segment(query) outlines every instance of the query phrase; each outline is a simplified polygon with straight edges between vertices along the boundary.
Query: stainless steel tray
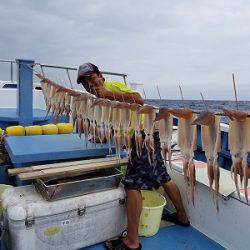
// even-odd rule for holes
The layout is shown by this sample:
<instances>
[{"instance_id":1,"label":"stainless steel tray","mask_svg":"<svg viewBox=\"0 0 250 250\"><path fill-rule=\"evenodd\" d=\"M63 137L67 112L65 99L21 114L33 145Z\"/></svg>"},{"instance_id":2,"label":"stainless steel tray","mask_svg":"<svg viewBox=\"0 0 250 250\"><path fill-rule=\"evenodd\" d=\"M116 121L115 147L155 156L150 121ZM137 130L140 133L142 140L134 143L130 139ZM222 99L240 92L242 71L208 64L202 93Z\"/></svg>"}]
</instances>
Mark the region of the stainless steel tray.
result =
<instances>
[{"instance_id":1,"label":"stainless steel tray","mask_svg":"<svg viewBox=\"0 0 250 250\"><path fill-rule=\"evenodd\" d=\"M71 177L58 179L38 179L33 181L37 191L42 195L42 197L46 200L50 201L67 198L68 197L73 197L95 192L107 190L117 188L121 180L122 176L121 172L117 169L103 169L98 171L94 171L90 173L75 177Z\"/></svg>"}]
</instances>

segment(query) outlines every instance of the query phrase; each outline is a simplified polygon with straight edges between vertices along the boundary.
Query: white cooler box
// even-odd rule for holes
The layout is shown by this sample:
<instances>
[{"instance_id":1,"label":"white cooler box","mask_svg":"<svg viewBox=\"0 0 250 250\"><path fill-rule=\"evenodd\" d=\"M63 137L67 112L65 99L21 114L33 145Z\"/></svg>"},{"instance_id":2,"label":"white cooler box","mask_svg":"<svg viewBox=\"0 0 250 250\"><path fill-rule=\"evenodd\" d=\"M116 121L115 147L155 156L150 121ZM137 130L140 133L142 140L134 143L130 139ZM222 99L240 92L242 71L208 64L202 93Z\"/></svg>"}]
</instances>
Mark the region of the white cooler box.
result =
<instances>
[{"instance_id":1,"label":"white cooler box","mask_svg":"<svg viewBox=\"0 0 250 250\"><path fill-rule=\"evenodd\" d=\"M4 211L4 226L7 230L4 235L5 242L9 241L8 249L23 250L66 249L78 249L98 243L121 234L124 229L126 224L124 200L125 196L123 188L106 191L50 202L44 200L36 191L33 185L28 186L15 187L7 189L2 196L2 200Z\"/></svg>"}]
</instances>

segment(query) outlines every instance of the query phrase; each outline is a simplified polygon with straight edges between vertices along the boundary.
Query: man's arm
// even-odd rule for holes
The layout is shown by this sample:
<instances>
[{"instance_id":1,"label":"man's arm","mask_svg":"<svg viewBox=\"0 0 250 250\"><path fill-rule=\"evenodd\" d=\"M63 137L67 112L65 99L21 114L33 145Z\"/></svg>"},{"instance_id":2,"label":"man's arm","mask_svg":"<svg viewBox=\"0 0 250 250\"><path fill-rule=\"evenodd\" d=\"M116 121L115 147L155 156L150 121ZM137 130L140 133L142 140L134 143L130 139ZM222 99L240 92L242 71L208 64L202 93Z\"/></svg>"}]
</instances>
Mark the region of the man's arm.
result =
<instances>
[{"instance_id":1,"label":"man's arm","mask_svg":"<svg viewBox=\"0 0 250 250\"><path fill-rule=\"evenodd\" d=\"M106 90L105 88L101 86L102 87L98 87L93 90L94 89L91 89L91 93L96 95L101 98L105 98L110 100L114 100L122 102L124 101L130 103L137 103L143 106L144 102L142 98L139 93L135 92L136 93L117 93Z\"/></svg>"}]
</instances>

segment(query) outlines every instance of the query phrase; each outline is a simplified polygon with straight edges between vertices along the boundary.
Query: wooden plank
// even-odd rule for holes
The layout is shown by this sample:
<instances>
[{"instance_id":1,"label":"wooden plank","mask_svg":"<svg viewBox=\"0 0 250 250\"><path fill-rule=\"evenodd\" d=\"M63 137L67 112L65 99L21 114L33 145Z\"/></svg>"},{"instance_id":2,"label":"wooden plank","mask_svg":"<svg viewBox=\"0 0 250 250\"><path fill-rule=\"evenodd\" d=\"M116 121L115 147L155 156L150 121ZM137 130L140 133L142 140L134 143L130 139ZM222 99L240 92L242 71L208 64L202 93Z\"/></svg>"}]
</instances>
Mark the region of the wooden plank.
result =
<instances>
[{"instance_id":1,"label":"wooden plank","mask_svg":"<svg viewBox=\"0 0 250 250\"><path fill-rule=\"evenodd\" d=\"M56 168L44 169L31 172L17 174L21 181L22 180L26 180L42 178L53 177L62 177L70 175L77 175L85 173L90 171L111 168L123 165L127 163L127 159L122 159L119 161L115 160L103 162L93 163L84 164L80 165L64 167Z\"/></svg>"},{"instance_id":2,"label":"wooden plank","mask_svg":"<svg viewBox=\"0 0 250 250\"><path fill-rule=\"evenodd\" d=\"M117 157L107 157L103 158L99 158L86 160L67 162L64 162L51 164L39 165L29 167L17 168L12 169L8 169L8 173L10 176L14 176L19 174L22 173L32 172L34 171L46 169L55 168L66 167L71 166L82 165L91 163L106 162L110 161L117 160Z\"/></svg>"}]
</instances>

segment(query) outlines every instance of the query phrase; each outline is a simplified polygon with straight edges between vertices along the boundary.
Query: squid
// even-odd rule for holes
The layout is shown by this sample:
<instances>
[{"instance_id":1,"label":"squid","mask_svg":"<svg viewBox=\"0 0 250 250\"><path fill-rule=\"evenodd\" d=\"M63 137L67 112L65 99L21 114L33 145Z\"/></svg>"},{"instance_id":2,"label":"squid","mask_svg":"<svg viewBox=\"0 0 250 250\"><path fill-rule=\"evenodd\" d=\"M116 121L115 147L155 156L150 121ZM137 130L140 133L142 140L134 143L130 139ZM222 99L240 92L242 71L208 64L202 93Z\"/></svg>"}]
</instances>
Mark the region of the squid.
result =
<instances>
[{"instance_id":1,"label":"squid","mask_svg":"<svg viewBox=\"0 0 250 250\"><path fill-rule=\"evenodd\" d=\"M109 146L109 154L112 154L111 141L111 137L110 122L112 109L111 106L111 102L108 100L104 100L102 103L102 110L101 123L103 124L101 132L101 137L103 142L106 137L107 143Z\"/></svg>"},{"instance_id":2,"label":"squid","mask_svg":"<svg viewBox=\"0 0 250 250\"><path fill-rule=\"evenodd\" d=\"M115 101L113 101L112 104L112 118L111 123L113 126L114 132L114 136L115 150L118 157L118 159L120 159L120 155L121 141L120 127L121 123L121 108L119 107L120 103Z\"/></svg>"},{"instance_id":3,"label":"squid","mask_svg":"<svg viewBox=\"0 0 250 250\"><path fill-rule=\"evenodd\" d=\"M65 92L61 91L60 89L56 89L53 96L52 96L51 100L52 106L51 105L52 109L52 118L53 116L56 122L57 122L59 118L61 110L61 103L62 103L64 98Z\"/></svg>"},{"instance_id":4,"label":"squid","mask_svg":"<svg viewBox=\"0 0 250 250\"><path fill-rule=\"evenodd\" d=\"M101 121L102 115L102 106L101 108L102 99L97 99L95 100L94 100L92 105L94 108L94 118L96 125L96 129L97 137L101 143L102 145L102 137L101 133L102 129L102 125Z\"/></svg>"},{"instance_id":5,"label":"squid","mask_svg":"<svg viewBox=\"0 0 250 250\"><path fill-rule=\"evenodd\" d=\"M72 96L71 99L70 104L70 108L71 118L73 125L74 128L76 123L77 118L76 107L76 101L77 97L76 96Z\"/></svg>"},{"instance_id":6,"label":"squid","mask_svg":"<svg viewBox=\"0 0 250 250\"><path fill-rule=\"evenodd\" d=\"M154 120L159 122L159 135L161 144L162 154L165 164L167 160L168 157L169 165L171 168L171 146L173 127L173 117L167 108L161 108L157 117L157 118Z\"/></svg>"},{"instance_id":7,"label":"squid","mask_svg":"<svg viewBox=\"0 0 250 250\"><path fill-rule=\"evenodd\" d=\"M106 139L109 146L109 151L110 155L112 153L111 144L111 137L110 130L109 125L110 127L111 106L111 101L101 98L97 98L99 99L94 100L92 104L92 107L94 107L94 113L93 115L95 118L97 126L97 134L99 139L101 143ZM98 115L97 116L97 117L94 116Z\"/></svg>"},{"instance_id":8,"label":"squid","mask_svg":"<svg viewBox=\"0 0 250 250\"><path fill-rule=\"evenodd\" d=\"M248 193L247 195L248 180L250 176L250 166L248 166L247 160L248 156L248 152L250 152L250 119L247 112L236 110L226 109L224 108L223 110L226 116L228 116L230 120L229 121L228 147L232 156L231 174L234 180L236 189L239 199L241 199L240 194L238 179L238 173L240 176L240 182L244 181L244 188L245 198L248 204Z\"/></svg>"},{"instance_id":9,"label":"squid","mask_svg":"<svg viewBox=\"0 0 250 250\"><path fill-rule=\"evenodd\" d=\"M68 93L66 93L65 97L65 101L64 106L65 104L64 111L65 109L66 119L68 123L69 121L71 111L71 107L70 107L72 96Z\"/></svg>"},{"instance_id":10,"label":"squid","mask_svg":"<svg viewBox=\"0 0 250 250\"><path fill-rule=\"evenodd\" d=\"M134 128L135 138L136 151L138 158L140 158L142 153L142 136L140 126L141 116L138 112L140 107L141 107L139 104L135 103L131 104L130 105L131 115L130 126Z\"/></svg>"},{"instance_id":11,"label":"squid","mask_svg":"<svg viewBox=\"0 0 250 250\"><path fill-rule=\"evenodd\" d=\"M40 82L41 86L45 101L46 107L46 114L45 119L46 119L50 111L51 107L51 95L50 97L51 87L54 85L49 84L45 78L40 74L37 74L37 75L40 80Z\"/></svg>"},{"instance_id":12,"label":"squid","mask_svg":"<svg viewBox=\"0 0 250 250\"><path fill-rule=\"evenodd\" d=\"M40 81L42 90L44 96L46 107L46 119L48 115L51 108L50 92L50 88L51 90L52 85L48 84L46 81L42 80Z\"/></svg>"},{"instance_id":13,"label":"squid","mask_svg":"<svg viewBox=\"0 0 250 250\"><path fill-rule=\"evenodd\" d=\"M77 99L76 100L80 102L78 113L79 116L80 114L80 121L82 122L82 126L81 126L84 133L85 143L85 144L87 148L88 140L89 128L89 124L87 116L89 107L88 104L88 98L89 98L88 94L84 93L82 93L81 96L77 97Z\"/></svg>"},{"instance_id":14,"label":"squid","mask_svg":"<svg viewBox=\"0 0 250 250\"><path fill-rule=\"evenodd\" d=\"M144 105L139 109L138 114L144 114L143 128L144 128L145 135L145 139L144 144L147 150L148 154L148 160L150 165L154 164L153 163L154 155L154 144L153 131L154 123L156 116L156 109L152 106L148 105Z\"/></svg>"},{"instance_id":15,"label":"squid","mask_svg":"<svg viewBox=\"0 0 250 250\"><path fill-rule=\"evenodd\" d=\"M197 147L196 141L197 135L196 127L191 124L195 120L196 116L193 110L189 109L182 109L170 109L170 113L178 118L178 145L181 149L181 153L183 158L183 168L184 178L186 189L187 194L191 193L190 194L193 205L194 205L195 188L196 174L194 160L194 151Z\"/></svg>"},{"instance_id":16,"label":"squid","mask_svg":"<svg viewBox=\"0 0 250 250\"><path fill-rule=\"evenodd\" d=\"M77 129L79 137L81 138L81 137L83 130L83 120L80 107L81 105L81 101L77 99L76 98L75 102L76 118L77 116L76 120L77 118Z\"/></svg>"},{"instance_id":17,"label":"squid","mask_svg":"<svg viewBox=\"0 0 250 250\"><path fill-rule=\"evenodd\" d=\"M45 119L46 119L51 109L53 117L54 115L57 121L59 117L64 111L66 115L70 113L69 110L69 105L71 97L67 97L70 96L78 96L81 94L76 91L72 89L66 88L62 86L47 78L40 74L36 74L36 76L40 79L41 85L45 100L46 108L46 114Z\"/></svg>"},{"instance_id":18,"label":"squid","mask_svg":"<svg viewBox=\"0 0 250 250\"><path fill-rule=\"evenodd\" d=\"M109 139L107 138L106 137L106 131L109 131L109 124L111 112L111 105L109 100L105 99L103 99L100 104L102 109L101 122L102 126L101 129L101 138L103 142L105 139L105 137L107 141ZM110 134L109 137L110 139Z\"/></svg>"},{"instance_id":19,"label":"squid","mask_svg":"<svg viewBox=\"0 0 250 250\"><path fill-rule=\"evenodd\" d=\"M122 120L121 129L122 133L123 133L125 145L128 153L128 159L130 159L131 149L131 138L129 132L129 128L131 115L130 104L126 103L121 103L117 106L121 109L121 122Z\"/></svg>"},{"instance_id":20,"label":"squid","mask_svg":"<svg viewBox=\"0 0 250 250\"><path fill-rule=\"evenodd\" d=\"M94 115L94 108L96 107L92 106L94 101L94 100L95 99L91 98L89 99L88 100L88 105L89 109L88 107L87 117L89 121L90 130L91 138L92 145L96 145L96 125Z\"/></svg>"},{"instance_id":21,"label":"squid","mask_svg":"<svg viewBox=\"0 0 250 250\"><path fill-rule=\"evenodd\" d=\"M191 124L195 125L196 124L201 125L201 132L202 148L204 152L205 150L205 154L207 161L207 172L209 183L210 189L212 194L212 198L215 199L215 204L218 213L219 210L218 197L219 191L219 185L220 171L218 163L218 153L221 149L221 141L220 120L220 116L215 115L213 112L207 110L200 113L199 117ZM213 191L213 184L214 183L215 188Z\"/></svg>"},{"instance_id":22,"label":"squid","mask_svg":"<svg viewBox=\"0 0 250 250\"><path fill-rule=\"evenodd\" d=\"M47 118L50 111L52 112L52 117L53 115L56 107L55 106L55 100L53 98L55 97L56 93L56 92L58 89L58 88L52 85L51 86L49 89L48 87L49 91L49 97L47 101L46 113L45 118L45 119Z\"/></svg>"}]
</instances>

